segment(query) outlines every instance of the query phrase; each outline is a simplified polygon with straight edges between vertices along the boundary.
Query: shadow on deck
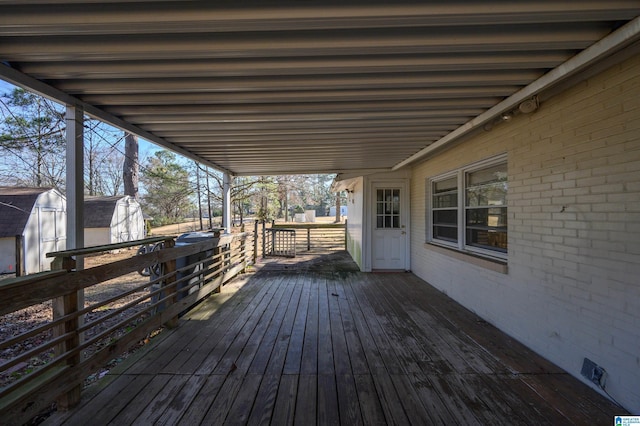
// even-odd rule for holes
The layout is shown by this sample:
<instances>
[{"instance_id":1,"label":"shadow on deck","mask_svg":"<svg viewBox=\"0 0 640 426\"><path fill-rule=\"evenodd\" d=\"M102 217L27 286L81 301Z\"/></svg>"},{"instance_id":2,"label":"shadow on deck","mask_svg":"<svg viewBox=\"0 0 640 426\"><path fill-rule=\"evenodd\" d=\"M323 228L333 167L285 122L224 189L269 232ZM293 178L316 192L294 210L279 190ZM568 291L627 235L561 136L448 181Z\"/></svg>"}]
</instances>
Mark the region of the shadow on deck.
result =
<instances>
[{"instance_id":1,"label":"shadow on deck","mask_svg":"<svg viewBox=\"0 0 640 426\"><path fill-rule=\"evenodd\" d=\"M609 424L613 416L623 411L574 378L504 334L410 273L362 274L343 251L327 255L265 261L256 267L256 272L236 279L183 318L178 328L165 333L148 349L122 364L86 393L81 406L69 413L59 413L47 420L51 424L255 424L527 424Z\"/></svg>"}]
</instances>

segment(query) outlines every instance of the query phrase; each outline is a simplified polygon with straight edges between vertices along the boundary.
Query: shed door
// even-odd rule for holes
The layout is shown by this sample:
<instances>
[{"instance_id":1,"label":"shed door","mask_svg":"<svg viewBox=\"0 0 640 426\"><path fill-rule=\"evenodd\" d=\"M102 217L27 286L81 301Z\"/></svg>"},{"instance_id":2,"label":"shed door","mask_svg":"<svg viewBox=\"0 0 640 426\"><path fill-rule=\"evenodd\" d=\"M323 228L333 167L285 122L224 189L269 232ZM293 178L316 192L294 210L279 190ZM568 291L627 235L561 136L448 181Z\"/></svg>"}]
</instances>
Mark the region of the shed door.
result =
<instances>
[{"instance_id":1,"label":"shed door","mask_svg":"<svg viewBox=\"0 0 640 426\"><path fill-rule=\"evenodd\" d=\"M372 269L405 270L406 250L406 240L407 236L405 226L406 220L403 203L404 191L401 187L377 185L373 187L373 199L374 203L373 210L372 251Z\"/></svg>"},{"instance_id":2,"label":"shed door","mask_svg":"<svg viewBox=\"0 0 640 426\"><path fill-rule=\"evenodd\" d=\"M118 218L119 238L118 242L125 242L131 240L131 220L130 215L129 206L128 202L123 202L118 205Z\"/></svg>"},{"instance_id":3,"label":"shed door","mask_svg":"<svg viewBox=\"0 0 640 426\"><path fill-rule=\"evenodd\" d=\"M40 260L40 271L49 270L53 258L46 258L46 253L61 251L66 249L66 221L64 211L51 208L40 208L39 228L40 240L40 248L39 252Z\"/></svg>"}]
</instances>

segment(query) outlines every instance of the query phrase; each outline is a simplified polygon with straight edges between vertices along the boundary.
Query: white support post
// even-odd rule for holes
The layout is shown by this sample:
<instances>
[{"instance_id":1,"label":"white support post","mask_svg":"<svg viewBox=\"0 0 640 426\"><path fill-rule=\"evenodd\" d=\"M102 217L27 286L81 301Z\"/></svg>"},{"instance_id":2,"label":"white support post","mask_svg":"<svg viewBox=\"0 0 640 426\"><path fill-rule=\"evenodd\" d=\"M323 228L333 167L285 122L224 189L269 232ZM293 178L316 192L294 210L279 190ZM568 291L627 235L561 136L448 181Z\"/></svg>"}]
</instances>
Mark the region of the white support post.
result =
<instances>
[{"instance_id":1,"label":"white support post","mask_svg":"<svg viewBox=\"0 0 640 426\"><path fill-rule=\"evenodd\" d=\"M225 229L225 233L231 233L231 193L232 177L229 173L224 173L223 176L223 221L222 225Z\"/></svg>"},{"instance_id":2,"label":"white support post","mask_svg":"<svg viewBox=\"0 0 640 426\"><path fill-rule=\"evenodd\" d=\"M66 110L66 203L67 216L66 220L67 232L66 249L84 248L84 222L83 217L84 199L83 192L84 188L83 165L83 109L69 104ZM57 357L73 351L84 341L84 333L76 331L85 322L82 315L54 327L53 336L62 336L69 335L70 337L60 343L55 349ZM52 300L52 319L56 320L69 315L73 315L84 308L84 289ZM78 381L58 397L57 403L60 410L67 410L78 404L81 398L82 382ZM54 262L55 267L67 270L71 269L82 270L84 265L82 258L70 259ZM73 368L81 363L81 355L79 352L66 358L66 362L69 368Z\"/></svg>"},{"instance_id":3,"label":"white support post","mask_svg":"<svg viewBox=\"0 0 640 426\"><path fill-rule=\"evenodd\" d=\"M83 119L84 112L82 108L70 105L68 105L66 111L66 184L67 232L67 249L84 248L84 183L83 164L84 160L83 155ZM76 270L83 269L83 259L76 259Z\"/></svg>"}]
</instances>

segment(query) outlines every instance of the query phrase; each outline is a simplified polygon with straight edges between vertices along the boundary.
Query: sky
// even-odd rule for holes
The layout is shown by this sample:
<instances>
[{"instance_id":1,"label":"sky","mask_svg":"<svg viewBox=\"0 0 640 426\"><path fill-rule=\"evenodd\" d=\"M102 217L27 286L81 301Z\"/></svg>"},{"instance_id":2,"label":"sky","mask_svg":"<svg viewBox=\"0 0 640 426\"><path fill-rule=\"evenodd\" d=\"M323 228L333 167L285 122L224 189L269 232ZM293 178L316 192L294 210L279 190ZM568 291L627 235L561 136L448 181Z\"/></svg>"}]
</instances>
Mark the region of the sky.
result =
<instances>
[{"instance_id":1,"label":"sky","mask_svg":"<svg viewBox=\"0 0 640 426\"><path fill-rule=\"evenodd\" d=\"M4 93L8 92L12 90L14 86L9 83L5 81L0 79L0 93Z\"/></svg>"}]
</instances>

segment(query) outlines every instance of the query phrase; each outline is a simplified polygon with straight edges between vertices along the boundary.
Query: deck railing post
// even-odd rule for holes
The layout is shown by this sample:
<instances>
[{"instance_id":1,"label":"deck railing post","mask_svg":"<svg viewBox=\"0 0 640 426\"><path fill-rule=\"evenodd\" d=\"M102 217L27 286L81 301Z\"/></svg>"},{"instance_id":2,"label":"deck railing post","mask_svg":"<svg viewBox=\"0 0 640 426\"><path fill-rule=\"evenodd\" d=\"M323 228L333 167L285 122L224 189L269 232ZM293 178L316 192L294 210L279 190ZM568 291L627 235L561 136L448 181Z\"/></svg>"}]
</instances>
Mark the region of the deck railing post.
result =
<instances>
[{"instance_id":1,"label":"deck railing post","mask_svg":"<svg viewBox=\"0 0 640 426\"><path fill-rule=\"evenodd\" d=\"M347 227L347 223L348 219L345 219L344 230L344 249L347 250L348 250L348 244Z\"/></svg>"},{"instance_id":2,"label":"deck railing post","mask_svg":"<svg viewBox=\"0 0 640 426\"><path fill-rule=\"evenodd\" d=\"M164 278L162 282L161 286L168 287L176 281L176 259L173 258L166 261L161 264L161 273ZM170 294L172 297L168 297L164 309L177 302L178 298L177 290L177 286L175 286L167 292L159 293L166 298ZM172 328L176 327L178 323L178 315L169 319L165 324L167 327ZM168 239L164 241L164 249L169 249L175 247L175 241L172 239Z\"/></svg>"},{"instance_id":3,"label":"deck railing post","mask_svg":"<svg viewBox=\"0 0 640 426\"><path fill-rule=\"evenodd\" d=\"M15 240L15 271L16 277L24 276L24 240L22 235L16 235Z\"/></svg>"},{"instance_id":4,"label":"deck railing post","mask_svg":"<svg viewBox=\"0 0 640 426\"><path fill-rule=\"evenodd\" d=\"M263 259L265 257L266 249L266 225L264 219L262 222L262 255Z\"/></svg>"},{"instance_id":5,"label":"deck railing post","mask_svg":"<svg viewBox=\"0 0 640 426\"><path fill-rule=\"evenodd\" d=\"M240 238L239 247L240 252L239 255L239 260L243 266L242 271L240 272L244 273L246 272L247 264L247 256L245 251L246 249L246 234L245 234ZM243 234L244 232L244 224L243 226ZM232 259L233 257L233 252L232 254Z\"/></svg>"},{"instance_id":6,"label":"deck railing post","mask_svg":"<svg viewBox=\"0 0 640 426\"><path fill-rule=\"evenodd\" d=\"M212 253L213 261L214 264L218 264L217 268L219 272L215 274L214 277L218 277L219 276L223 273L222 271L223 267L222 260L223 256L222 255L222 249L220 245L219 244L219 239L218 241L218 245L216 245L213 249ZM217 288L213 290L213 293L220 293L221 291L221 287L222 283Z\"/></svg>"},{"instance_id":7,"label":"deck railing post","mask_svg":"<svg viewBox=\"0 0 640 426\"><path fill-rule=\"evenodd\" d=\"M258 221L256 220L254 224L254 239L253 246L252 263L254 266L257 262L258 242Z\"/></svg>"},{"instance_id":8,"label":"deck railing post","mask_svg":"<svg viewBox=\"0 0 640 426\"><path fill-rule=\"evenodd\" d=\"M71 351L80 345L80 335L77 331L80 325L80 320L79 316L75 316L60 325L53 327L53 338L67 334L71 335L61 343L55 347L54 353L56 357ZM79 310L79 300L77 291L73 291L63 296L52 299L52 313L54 321L65 316L71 315ZM58 397L57 402L58 409L65 411L75 406L80 402L81 397L82 383L77 383L74 387ZM74 258L70 256L56 257L52 263L52 270L65 270L70 271L76 268L76 262ZM81 360L80 352L66 359L67 365L72 366L79 364Z\"/></svg>"},{"instance_id":9,"label":"deck railing post","mask_svg":"<svg viewBox=\"0 0 640 426\"><path fill-rule=\"evenodd\" d=\"M311 228L307 228L307 251L310 251L311 247Z\"/></svg>"},{"instance_id":10,"label":"deck railing post","mask_svg":"<svg viewBox=\"0 0 640 426\"><path fill-rule=\"evenodd\" d=\"M271 246L269 249L269 253L272 254L276 254L276 250L278 246L277 242L278 244L277 238L278 236L273 227L273 223L272 222L272 227L270 230L270 240Z\"/></svg>"}]
</instances>

